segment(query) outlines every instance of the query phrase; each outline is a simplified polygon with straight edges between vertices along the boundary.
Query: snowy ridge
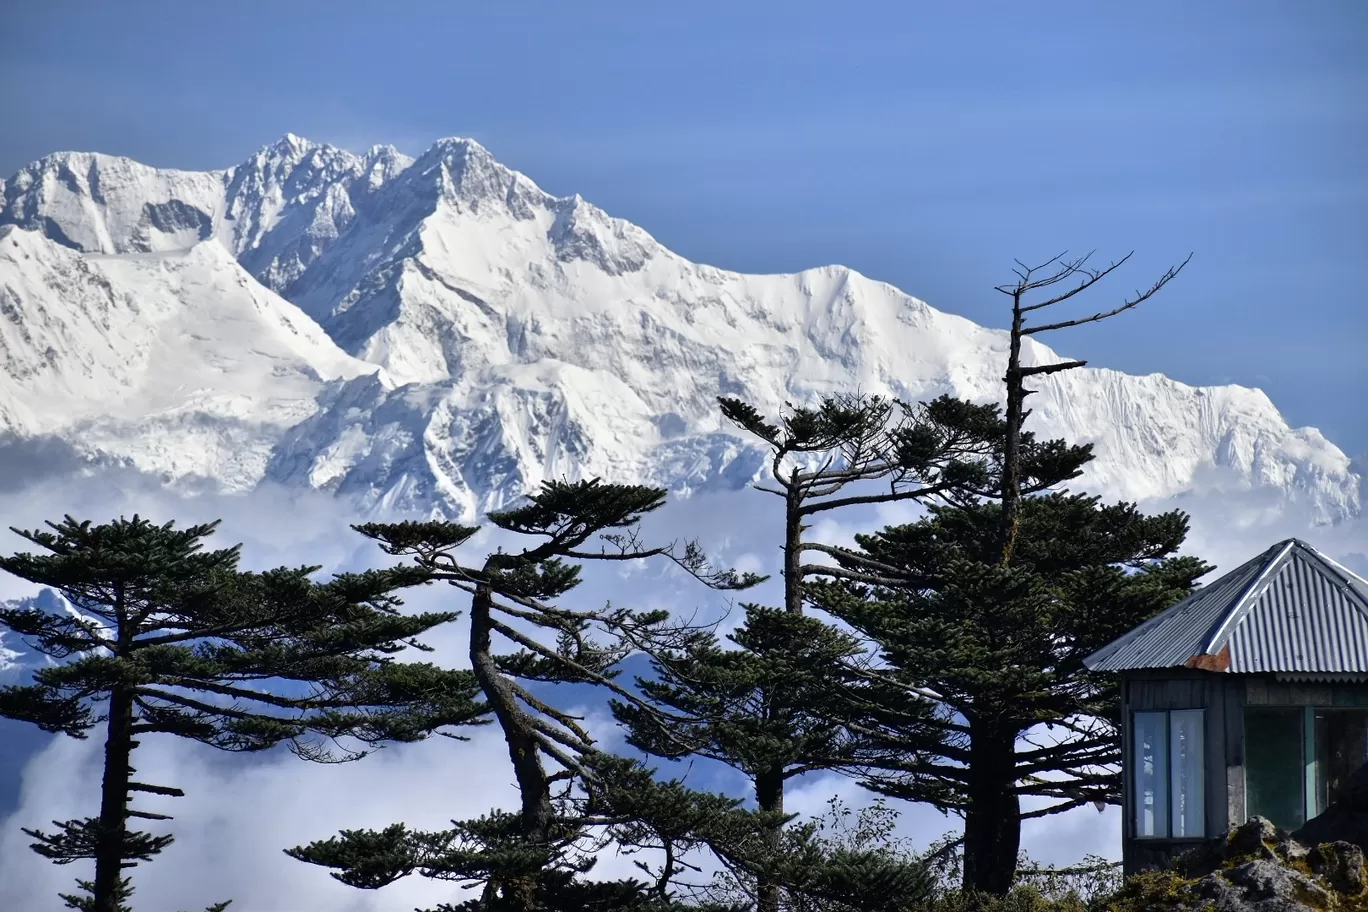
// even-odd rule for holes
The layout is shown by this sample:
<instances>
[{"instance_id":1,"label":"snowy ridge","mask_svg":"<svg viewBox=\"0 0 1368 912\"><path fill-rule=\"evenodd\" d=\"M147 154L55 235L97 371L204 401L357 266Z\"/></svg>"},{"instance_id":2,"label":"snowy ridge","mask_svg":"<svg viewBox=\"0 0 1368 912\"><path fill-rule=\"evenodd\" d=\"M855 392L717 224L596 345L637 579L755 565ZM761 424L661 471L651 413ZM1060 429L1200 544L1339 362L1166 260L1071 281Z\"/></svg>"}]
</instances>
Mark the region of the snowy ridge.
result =
<instances>
[{"instance_id":1,"label":"snowy ridge","mask_svg":"<svg viewBox=\"0 0 1368 912\"><path fill-rule=\"evenodd\" d=\"M288 136L232 169L201 173L163 171L108 156L64 153L33 163L0 188L0 244L0 423L19 434L55 433L90 454L163 474L172 482L199 477L240 491L266 480L331 490L371 506L464 517L506 504L547 477L597 475L688 490L737 487L763 471L760 455L723 424L714 402L717 394L745 396L767 410L853 389L917 400L948 392L979 401L998 400L1007 338L839 266L780 276L743 275L688 262L644 232L576 197L555 198L469 140L443 139L414 161L386 146L358 155ZM1162 377L1084 368L1042 381L1031 421L1040 433L1094 442L1099 456L1084 483L1109 496L1141 500L1228 488L1263 489L1329 523L1360 513L1360 471L1315 429L1290 429L1263 392L1233 386L1196 388ZM1054 360L1054 352L1028 342L1029 361Z\"/></svg>"},{"instance_id":2,"label":"snowy ridge","mask_svg":"<svg viewBox=\"0 0 1368 912\"><path fill-rule=\"evenodd\" d=\"M119 462L171 478L210 477L229 490L248 490L259 481L279 436L316 410L315 397L327 382L377 372L377 368L345 355L305 314L255 281L222 246L212 241L175 253L114 256L80 254L30 231L0 226L0 381L0 419L5 429L23 436L59 435L99 462Z\"/></svg>"},{"instance_id":3,"label":"snowy ridge","mask_svg":"<svg viewBox=\"0 0 1368 912\"><path fill-rule=\"evenodd\" d=\"M31 672L57 663L52 658L27 646L16 634L8 630L0 630L0 686L29 683ZM4 607L12 609L39 609L49 613L60 613L65 612L77 617L82 617L62 596L53 590L44 588L35 596L0 602Z\"/></svg>"}]
</instances>

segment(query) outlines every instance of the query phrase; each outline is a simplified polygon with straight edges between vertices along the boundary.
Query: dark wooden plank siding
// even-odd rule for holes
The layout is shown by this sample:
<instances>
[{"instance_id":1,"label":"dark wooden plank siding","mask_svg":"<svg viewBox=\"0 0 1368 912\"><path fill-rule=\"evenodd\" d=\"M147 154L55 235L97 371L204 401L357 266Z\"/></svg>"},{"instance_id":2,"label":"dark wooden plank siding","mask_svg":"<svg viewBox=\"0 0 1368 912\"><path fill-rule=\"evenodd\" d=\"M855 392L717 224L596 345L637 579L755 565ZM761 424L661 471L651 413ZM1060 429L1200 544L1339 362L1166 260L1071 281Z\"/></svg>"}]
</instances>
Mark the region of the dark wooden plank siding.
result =
<instances>
[{"instance_id":1,"label":"dark wooden plank siding","mask_svg":"<svg viewBox=\"0 0 1368 912\"><path fill-rule=\"evenodd\" d=\"M1220 673L1175 669L1169 674L1159 675L1155 673L1130 675L1131 693L1131 711L1195 709L1206 709L1212 704L1213 696L1224 693L1224 686L1227 675Z\"/></svg>"},{"instance_id":2,"label":"dark wooden plank siding","mask_svg":"<svg viewBox=\"0 0 1368 912\"><path fill-rule=\"evenodd\" d=\"M1229 681L1228 676L1220 675L1204 682L1207 702L1204 708L1204 759L1205 833L1210 836L1225 829L1228 811L1227 778L1229 755L1227 714L1228 710L1226 697Z\"/></svg>"},{"instance_id":3,"label":"dark wooden plank siding","mask_svg":"<svg viewBox=\"0 0 1368 912\"><path fill-rule=\"evenodd\" d=\"M1270 676L1240 676L1246 680L1247 688L1246 703L1250 705L1293 706L1368 706L1368 683L1354 682L1316 682L1280 681Z\"/></svg>"},{"instance_id":4,"label":"dark wooden plank siding","mask_svg":"<svg viewBox=\"0 0 1368 912\"><path fill-rule=\"evenodd\" d=\"M1227 807L1225 820L1213 833L1232 825L1236 825L1245 822L1244 740L1243 712L1245 703L1245 678L1232 676L1227 682L1224 690L1225 718L1225 731L1223 740L1225 755L1226 797Z\"/></svg>"},{"instance_id":5,"label":"dark wooden plank siding","mask_svg":"<svg viewBox=\"0 0 1368 912\"><path fill-rule=\"evenodd\" d=\"M1121 718L1122 826L1122 860L1123 872L1130 874L1137 862L1135 858L1133 833L1132 796L1133 786L1132 761L1132 743L1130 719L1130 693L1134 683L1129 677L1123 675L1120 682L1121 702Z\"/></svg>"},{"instance_id":6,"label":"dark wooden plank siding","mask_svg":"<svg viewBox=\"0 0 1368 912\"><path fill-rule=\"evenodd\" d=\"M1242 738L1243 728L1244 680L1228 674L1175 669L1164 675L1144 673L1124 676L1123 685L1123 772L1124 827L1123 832L1123 868L1128 873L1166 864L1169 859L1195 844L1190 840L1133 839L1130 721L1133 712L1196 709L1204 710L1205 824L1208 837L1225 831L1231 818L1243 820L1244 795Z\"/></svg>"},{"instance_id":7,"label":"dark wooden plank siding","mask_svg":"<svg viewBox=\"0 0 1368 912\"><path fill-rule=\"evenodd\" d=\"M1139 670L1122 674L1122 739L1123 863L1126 874L1167 864L1168 860L1193 845L1191 840L1133 839L1133 792L1131 719L1134 712L1169 710L1204 709L1205 746L1206 832L1212 837L1246 820L1244 725L1244 706L1368 706L1368 682L1340 681L1282 681L1271 675L1245 675L1179 669Z\"/></svg>"}]
</instances>

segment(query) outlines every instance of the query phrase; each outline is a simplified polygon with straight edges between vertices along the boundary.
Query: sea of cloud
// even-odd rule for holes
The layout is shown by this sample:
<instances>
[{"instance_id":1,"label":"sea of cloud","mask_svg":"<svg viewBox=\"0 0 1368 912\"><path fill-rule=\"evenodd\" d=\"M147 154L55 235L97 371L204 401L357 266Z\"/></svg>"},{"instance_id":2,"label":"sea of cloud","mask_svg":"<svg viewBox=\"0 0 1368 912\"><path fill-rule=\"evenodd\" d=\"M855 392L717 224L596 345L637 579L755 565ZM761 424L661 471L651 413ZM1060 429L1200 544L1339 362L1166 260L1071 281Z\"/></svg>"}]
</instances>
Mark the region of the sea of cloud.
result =
<instances>
[{"instance_id":1,"label":"sea of cloud","mask_svg":"<svg viewBox=\"0 0 1368 912\"><path fill-rule=\"evenodd\" d=\"M231 897L234 912L402 912L456 898L455 885L411 877L378 891L357 891L332 880L324 870L291 860L281 850L350 828L381 827L399 820L424 829L512 804L515 796L506 750L497 730L487 726L463 743L442 739L384 749L356 763L321 767L277 751L254 757L230 756L172 737L148 738L135 756L139 779L183 788L187 797L139 799L144 808L176 815L165 827L177 840L162 856L134 870L137 908L191 910ZM68 513L97 522L137 512L156 521L196 522L223 519L213 546L242 542L246 567L317 564L332 572L380 565L390 559L348 526L359 519L341 502L320 493L266 488L244 496L176 496L148 477L117 470L90 476L42 469L60 461L0 446L0 526L34 527ZM13 808L0 807L0 910L52 909L56 892L69 890L82 865L56 866L30 851L20 828L91 814L98 804L100 741L56 738L0 743L0 756L10 750L9 770L23 768ZM1272 510L1255 494L1243 497L1226 493L1218 500L1189 497L1181 505L1195 514L1188 550L1226 570L1283 538L1297 535L1361 572L1368 568L1368 524L1361 520L1315 530L1297 509ZM721 561L738 569L778 573L781 518L777 497L747 490L676 500L648 519L643 530L648 541L697 538ZM592 566L574 597L579 603L666 607L682 616L734 624L741 613L724 598L660 564L639 563ZM1040 862L1067 864L1089 853L1119 856L1120 810L1089 808L1026 823L1023 847ZM832 776L809 776L792 788L790 811L819 814L833 794L855 808L872 799L850 781ZM855 532L913 518L916 508L897 506L849 512L813 525L814 538L848 543ZM956 827L956 821L928 807L902 806L898 833L924 846ZM458 621L425 638L436 650L432 659L455 668L466 664L463 626ZM405 598L414 610L461 608L448 587L424 587ZM582 707L595 731L607 746L620 742L601 702ZM713 770L689 780L702 787L737 787L740 778ZM20 580L0 577L0 599L34 595L35 588ZM772 581L735 600L779 603L777 582ZM599 867L604 874L634 874L629 858L605 857ZM472 558L500 542L499 535L486 534L471 545ZM7 531L0 535L0 551L23 550L25 542Z\"/></svg>"}]
</instances>

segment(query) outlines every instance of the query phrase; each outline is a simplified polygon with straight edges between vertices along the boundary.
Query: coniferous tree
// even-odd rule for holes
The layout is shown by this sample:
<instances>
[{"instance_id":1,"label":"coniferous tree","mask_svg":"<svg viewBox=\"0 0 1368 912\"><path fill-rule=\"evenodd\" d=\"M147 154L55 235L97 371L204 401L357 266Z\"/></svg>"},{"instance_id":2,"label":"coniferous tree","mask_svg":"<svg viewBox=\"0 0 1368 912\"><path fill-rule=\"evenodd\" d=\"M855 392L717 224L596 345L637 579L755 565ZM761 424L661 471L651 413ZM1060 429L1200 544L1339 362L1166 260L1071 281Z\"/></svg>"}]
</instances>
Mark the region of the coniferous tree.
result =
<instances>
[{"instance_id":1,"label":"coniferous tree","mask_svg":"<svg viewBox=\"0 0 1368 912\"><path fill-rule=\"evenodd\" d=\"M730 801L691 792L677 782L658 783L641 766L604 755L580 720L533 693L528 683L589 683L608 687L628 701L637 697L615 682L617 664L636 645L652 639L669 615L607 606L599 609L565 607L555 602L579 584L580 561L665 557L713 589L742 589L761 581L761 577L711 570L697 545L648 547L640 542L636 528L642 516L664 505L665 491L648 487L587 482L547 482L526 506L487 516L493 525L508 532L545 539L515 552L498 551L470 565L454 554L478 529L444 522L356 526L389 554L409 556L430 581L443 581L470 595L470 659L477 681L504 735L521 802L517 813L496 811L437 833L415 832L400 824L383 831L345 831L336 837L289 850L291 857L332 868L334 878L361 888L378 888L414 872L480 889L479 897L442 910L498 911L671 908L669 883L676 869L667 856L683 845L743 843L747 816ZM592 868L595 839L605 828L622 838L665 847L668 863L654 885L634 880L592 882L581 877ZM586 550L595 535L606 543L600 550Z\"/></svg>"},{"instance_id":2,"label":"coniferous tree","mask_svg":"<svg viewBox=\"0 0 1368 912\"><path fill-rule=\"evenodd\" d=\"M1084 317L1028 326L1026 316L1066 302L1090 290L1129 260L1133 252L1103 268L1089 267L1092 253L1069 260L1064 252L1039 265L1029 266L1017 259L1014 271L1018 281L995 287L997 291L1012 298L1012 318L1009 331L1008 362L1004 379L1006 390L1006 425L999 493L1003 508L1000 519L1001 564L1010 565L1021 500L1027 493L1023 488L1019 447L1025 420L1031 412L1023 407L1026 399L1035 392L1025 387L1026 378L1036 376L1043 377L1086 366L1086 361L1080 360L1025 366L1021 362L1023 342L1028 337L1105 320L1126 312L1153 297L1181 272L1192 259L1192 253L1181 263L1169 269L1146 290L1124 300L1116 307ZM1028 300L1032 294L1074 280L1078 283L1059 292L1049 292L1043 300Z\"/></svg>"},{"instance_id":3,"label":"coniferous tree","mask_svg":"<svg viewBox=\"0 0 1368 912\"><path fill-rule=\"evenodd\" d=\"M160 853L173 838L130 829L129 819L169 820L169 816L129 807L134 792L180 797L179 788L134 780L132 753L146 734L171 734L229 751L260 751L284 743L307 760L334 760L326 741L351 738L370 746L390 740L416 740L443 726L476 722L483 713L470 672L447 672L430 665L396 663L393 657L418 635L457 616L451 613L402 615L393 590L422 581L410 568L340 575L323 584L309 579L316 566L251 573L238 571L239 549L201 550L217 522L177 530L173 522L158 526L138 516L96 526L67 517L47 530L12 530L47 553L19 553L0 559L0 570L60 592L73 610L57 614L37 608L0 608L0 621L38 651L62 662L34 672L34 683L0 688L0 715L81 739L103 722L104 758L99 816L55 822L56 833L28 830L34 850L60 864L93 859L95 879L77 881L86 894L63 895L67 907L95 912L125 911L133 887L123 871ZM345 760L365 755L361 748L347 751Z\"/></svg>"},{"instance_id":4,"label":"coniferous tree","mask_svg":"<svg viewBox=\"0 0 1368 912\"><path fill-rule=\"evenodd\" d=\"M827 699L861 654L859 642L804 612L807 588L813 579L881 580L881 568L839 548L805 538L813 516L844 508L956 495L959 490L987 488L992 482L983 458L989 415L984 409L944 397L916 408L877 397L853 395L827 398L816 408L790 409L778 425L767 423L754 407L734 399L719 399L724 415L770 449L770 479L756 488L784 499L782 608L746 605L745 623L729 637L734 648L725 648L711 632L697 631L667 648L653 650L654 678L638 681L652 708L620 700L613 712L628 727L632 744L654 755L677 760L695 753L734 766L752 781L757 806L773 823L767 838L773 863L770 871L756 871L754 900L760 912L777 912L785 889L799 890L797 882L780 883L786 849L782 829L786 782L805 773L844 766L853 756L840 716ZM843 565L810 562L813 555L848 558Z\"/></svg>"},{"instance_id":5,"label":"coniferous tree","mask_svg":"<svg viewBox=\"0 0 1368 912\"><path fill-rule=\"evenodd\" d=\"M905 578L892 585L820 584L813 586L813 601L877 645L884 667L856 684L851 723L864 742L859 752L864 784L886 794L929 804L964 817L964 883L967 890L1004 894L1013 884L1022 820L1057 813L1089 803L1118 801L1119 709L1115 681L1084 669L1082 658L1187 594L1208 568L1195 558L1174 556L1186 533L1186 517L1176 512L1149 518L1128 504L1105 506L1085 495L1052 494L1024 499L1018 516L1014 563L1000 565L1000 504L986 503L972 507L933 506L927 519L856 538L865 555L899 570ZM914 699L936 708L934 721L919 713L908 723L908 703ZM1046 798L1043 807L1022 812L1022 797Z\"/></svg>"},{"instance_id":6,"label":"coniferous tree","mask_svg":"<svg viewBox=\"0 0 1368 912\"><path fill-rule=\"evenodd\" d=\"M1196 559L1174 557L1187 532L1186 516L1178 512L1146 518L1131 505L1101 506L1095 498L1044 493L1080 475L1092 448L1036 439L1025 428L1026 379L1083 367L1083 360L1022 366L1023 340L1029 336L1111 318L1151 298L1181 271L1187 260L1115 308L1077 319L1028 326L1026 315L1063 303L1088 290L1130 258L1097 270L1088 266L1089 256L1066 261L1061 254L1038 267L1018 263L1017 282L997 288L1013 300L1006 374L1006 415L992 417L992 487L966 485L924 521L857 538L863 555L834 554L838 561L851 568L884 567L885 579L819 585L814 600L875 642L893 674L881 675L882 697L860 691L853 713L877 707L863 720L867 744L886 748L885 771L872 774L868 783L894 794L957 811L965 816L963 884L972 890L1004 895L1013 882L1022 819L1061 812L1084 803L1117 800L1118 710L1114 685L1082 668L1082 657L1184 596L1208 568ZM1017 750L1018 738L1042 723L1064 733L1063 741ZM922 714L907 718L908 698L930 698L939 722L928 726ZM1046 797L1054 803L1024 815L1019 807L1022 795ZM1076 280L1076 284L1036 302L1027 300L1032 293Z\"/></svg>"}]
</instances>

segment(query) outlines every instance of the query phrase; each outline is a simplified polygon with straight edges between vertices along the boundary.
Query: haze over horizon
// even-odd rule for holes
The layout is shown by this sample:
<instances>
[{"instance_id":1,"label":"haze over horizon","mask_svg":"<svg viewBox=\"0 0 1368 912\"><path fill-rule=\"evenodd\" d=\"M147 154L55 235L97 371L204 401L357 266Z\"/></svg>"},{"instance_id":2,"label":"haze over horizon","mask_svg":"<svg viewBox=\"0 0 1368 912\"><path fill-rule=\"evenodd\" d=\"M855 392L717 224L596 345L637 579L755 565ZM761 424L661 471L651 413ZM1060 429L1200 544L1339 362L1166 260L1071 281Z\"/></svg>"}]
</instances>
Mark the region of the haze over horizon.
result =
<instances>
[{"instance_id":1,"label":"haze over horizon","mask_svg":"<svg viewBox=\"0 0 1368 912\"><path fill-rule=\"evenodd\" d=\"M769 577L747 593L702 592L666 561L591 562L568 604L634 606L734 632L750 603L785 605L784 499L749 490L763 475L768 450L731 433L716 397L736 394L772 418L784 403L852 388L915 400L943 393L980 403L1001 395L1006 326L1013 263L1096 250L1094 265L1135 257L1058 319L1109 310L1193 253L1182 275L1132 313L1036 340L1089 368L1035 380L1033 431L1097 446L1097 458L1066 487L1151 514L1182 509L1192 520L1181 550L1215 566L1206 583L1294 535L1368 577L1368 308L1368 7L1363 0L1019 4L812 3L589 4L398 2L379 12L355 3L16 2L0 21L0 223L0 283L0 554L31 549L16 531L68 514L97 523L136 513L159 523L224 521L214 546L243 542L244 567L319 566L329 575L394 563L353 524L440 515L483 526L468 555L519 545L487 519L547 479L580 476L669 488L669 506L645 518L642 542L699 540L718 564ZM198 908L219 897L256 912L399 912L454 899L455 885L414 875L379 891L357 890L280 851L346 829L404 823L435 831L456 818L519 806L502 726L491 725L460 746L441 738L387 748L363 763L307 767L281 748L242 756L159 736L138 749L139 778L185 788L185 798L146 795L176 841L163 859L135 871L138 908ZM24 828L86 814L100 802L104 738L65 738L0 718L0 909L45 909L79 872L32 853ZM1089 805L1023 822L1021 848L1044 866L1121 856L1122 807ZM810 519L816 562L873 529L915 521L924 507L853 500ZM431 169L288 147L253 156L287 134L359 153L383 143L416 157L442 137L468 137L566 203L536 192L470 147L446 146ZM545 700L579 717L604 749L631 754L598 686L546 684ZM810 819L833 798L867 808L874 794L819 765L788 783L784 809ZM4 186L20 168L59 151L97 152L160 167L204 172L248 163L230 179L157 175L116 162L51 167ZM931 803L898 802L894 836L920 852L959 824ZM747 775L695 755L663 768L702 789L755 797ZM1058 668L1058 621L1039 613L991 615L979 628L1013 627L1046 644L1031 662ZM0 623L0 685L28 680L49 658ZM459 619L434 631L424 661L469 668L471 628ZM0 574L0 606L68 609L17 574ZM431 585L406 594L407 611L473 610L461 590ZM637 874L633 856L606 853L597 875ZM676 258L603 212L647 231Z\"/></svg>"},{"instance_id":2,"label":"haze over horizon","mask_svg":"<svg viewBox=\"0 0 1368 912\"><path fill-rule=\"evenodd\" d=\"M1368 8L1348 0L1307 7L1230 0L1199 7L1164 1L1137 11L1060 2L1049 17L999 1L967 9L914 9L880 2L850 5L837 18L816 4L695 5L689 15L613 2L575 11L537 2L467 10L443 4L411 3L381 19L350 16L336 6L243 4L230 12L140 1L107 8L67 2L15 6L0 40L7 128L0 136L0 176L63 148L125 155L158 166L201 170L231 166L286 132L358 150L386 141L414 154L442 135L470 136L554 194L574 194L641 226L684 257L742 272L788 272L838 262L984 325L1003 326L1006 301L990 289L1009 275L1011 261L1095 248L1105 261L1136 249L1136 259L1089 303L1121 296L1193 250L1197 255L1182 277L1136 313L1056 340L1061 352L1135 374L1159 372L1192 384L1236 383L1264 389L1294 426L1315 425L1350 455L1368 450L1368 367L1361 355L1368 319L1354 294L1368 282L1368 109L1353 102L1368 90Z\"/></svg>"}]
</instances>

